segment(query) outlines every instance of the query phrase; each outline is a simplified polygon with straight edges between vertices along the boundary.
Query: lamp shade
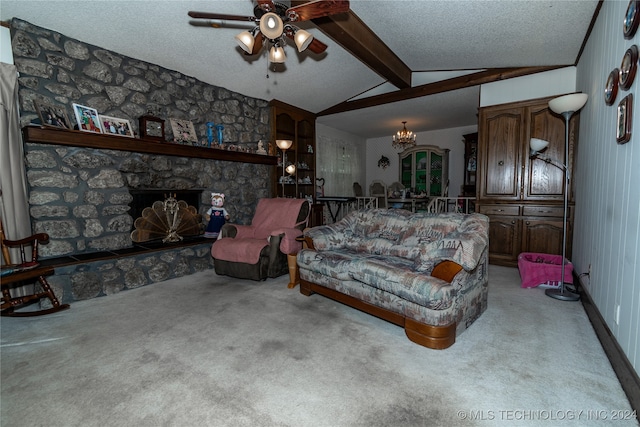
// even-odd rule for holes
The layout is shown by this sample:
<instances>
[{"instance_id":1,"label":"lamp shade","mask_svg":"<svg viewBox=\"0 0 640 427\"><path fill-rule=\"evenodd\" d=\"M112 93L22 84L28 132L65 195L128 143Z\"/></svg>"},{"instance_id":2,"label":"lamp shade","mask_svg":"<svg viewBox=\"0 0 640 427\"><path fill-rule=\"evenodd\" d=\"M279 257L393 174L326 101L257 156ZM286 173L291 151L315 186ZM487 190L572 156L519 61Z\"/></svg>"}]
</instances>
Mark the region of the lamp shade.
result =
<instances>
[{"instance_id":1,"label":"lamp shade","mask_svg":"<svg viewBox=\"0 0 640 427\"><path fill-rule=\"evenodd\" d=\"M286 150L290 148L293 142L294 141L290 140L278 139L277 141L276 139L276 144L282 151Z\"/></svg>"},{"instance_id":2,"label":"lamp shade","mask_svg":"<svg viewBox=\"0 0 640 427\"><path fill-rule=\"evenodd\" d=\"M286 172L290 175L291 175L295 174L296 168L296 166L292 164L291 164L286 167Z\"/></svg>"},{"instance_id":3,"label":"lamp shade","mask_svg":"<svg viewBox=\"0 0 640 427\"><path fill-rule=\"evenodd\" d=\"M286 56L284 50L281 46L277 45L273 45L275 46L272 46L269 52L269 61L272 63L284 63L286 59Z\"/></svg>"},{"instance_id":4,"label":"lamp shade","mask_svg":"<svg viewBox=\"0 0 640 427\"><path fill-rule=\"evenodd\" d=\"M572 94L566 95L551 100L548 104L550 109L557 114L561 114L567 112L574 112L580 110L584 106L588 99L588 95L583 93L576 93Z\"/></svg>"},{"instance_id":5,"label":"lamp shade","mask_svg":"<svg viewBox=\"0 0 640 427\"><path fill-rule=\"evenodd\" d=\"M299 52L301 52L305 50L313 40L314 37L308 32L302 29L298 29L295 34L294 40Z\"/></svg>"},{"instance_id":6,"label":"lamp shade","mask_svg":"<svg viewBox=\"0 0 640 427\"><path fill-rule=\"evenodd\" d=\"M235 39L240 47L247 53L251 53L253 49L254 43L254 38L252 34L248 31L244 31L235 36Z\"/></svg>"},{"instance_id":7,"label":"lamp shade","mask_svg":"<svg viewBox=\"0 0 640 427\"><path fill-rule=\"evenodd\" d=\"M282 19L275 13L269 12L263 15L260 19L259 27L262 34L270 40L274 40L278 38L282 35L284 27Z\"/></svg>"},{"instance_id":8,"label":"lamp shade","mask_svg":"<svg viewBox=\"0 0 640 427\"><path fill-rule=\"evenodd\" d=\"M549 145L548 141L537 138L531 138L530 141L530 147L532 151L532 152L536 152L536 153L543 150Z\"/></svg>"}]
</instances>

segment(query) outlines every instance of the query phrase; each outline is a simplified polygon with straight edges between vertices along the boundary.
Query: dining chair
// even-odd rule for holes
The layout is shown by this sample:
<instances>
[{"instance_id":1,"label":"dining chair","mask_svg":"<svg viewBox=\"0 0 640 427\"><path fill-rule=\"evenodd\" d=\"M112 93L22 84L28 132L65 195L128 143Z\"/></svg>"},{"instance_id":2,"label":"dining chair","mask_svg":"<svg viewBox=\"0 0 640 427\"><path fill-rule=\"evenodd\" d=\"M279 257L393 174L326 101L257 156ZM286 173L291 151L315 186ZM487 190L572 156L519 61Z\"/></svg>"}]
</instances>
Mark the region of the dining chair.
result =
<instances>
[{"instance_id":1,"label":"dining chair","mask_svg":"<svg viewBox=\"0 0 640 427\"><path fill-rule=\"evenodd\" d=\"M379 180L373 180L369 187L369 196L378 198L378 208L387 208L387 186L383 181Z\"/></svg>"}]
</instances>

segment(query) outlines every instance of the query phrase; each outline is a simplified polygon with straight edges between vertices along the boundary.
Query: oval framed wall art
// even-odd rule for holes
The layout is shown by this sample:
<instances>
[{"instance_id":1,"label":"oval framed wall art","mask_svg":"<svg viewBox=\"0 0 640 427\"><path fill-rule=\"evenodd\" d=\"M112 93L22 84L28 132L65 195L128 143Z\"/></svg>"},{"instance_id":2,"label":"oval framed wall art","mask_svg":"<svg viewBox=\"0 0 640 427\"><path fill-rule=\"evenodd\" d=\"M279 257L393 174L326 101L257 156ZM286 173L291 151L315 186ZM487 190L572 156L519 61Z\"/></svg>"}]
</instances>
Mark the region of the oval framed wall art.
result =
<instances>
[{"instance_id":1,"label":"oval framed wall art","mask_svg":"<svg viewBox=\"0 0 640 427\"><path fill-rule=\"evenodd\" d=\"M631 39L635 34L637 30L640 19L640 0L631 0L628 5L623 22L623 33L625 39Z\"/></svg>"},{"instance_id":2,"label":"oval framed wall art","mask_svg":"<svg viewBox=\"0 0 640 427\"><path fill-rule=\"evenodd\" d=\"M617 96L618 88L619 73L619 69L615 68L609 75L606 82L605 87L604 93L605 101L606 105L613 105Z\"/></svg>"},{"instance_id":3,"label":"oval framed wall art","mask_svg":"<svg viewBox=\"0 0 640 427\"><path fill-rule=\"evenodd\" d=\"M620 66L619 73L619 84L620 88L624 90L628 90L632 86L635 76L637 70L638 62L638 48L635 44L626 51L624 55Z\"/></svg>"}]
</instances>

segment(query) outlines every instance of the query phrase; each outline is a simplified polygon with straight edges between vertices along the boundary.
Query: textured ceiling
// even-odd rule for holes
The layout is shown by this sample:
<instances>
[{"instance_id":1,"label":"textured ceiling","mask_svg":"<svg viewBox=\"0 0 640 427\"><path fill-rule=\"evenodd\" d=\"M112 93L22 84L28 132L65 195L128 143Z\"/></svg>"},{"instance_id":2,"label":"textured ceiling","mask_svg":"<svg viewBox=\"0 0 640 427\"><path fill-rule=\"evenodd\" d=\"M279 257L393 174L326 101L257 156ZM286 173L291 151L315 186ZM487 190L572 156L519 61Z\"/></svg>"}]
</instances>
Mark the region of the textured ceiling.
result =
<instances>
[{"instance_id":1,"label":"textured ceiling","mask_svg":"<svg viewBox=\"0 0 640 427\"><path fill-rule=\"evenodd\" d=\"M244 56L233 38L245 26L242 22L230 21L219 28L190 25L189 10L251 16L253 9L252 0L202 1L177 0L169 1L110 0L74 1L0 0L0 20L8 20L15 16L31 23L110 50L179 71L202 81L265 100L277 99L316 113L351 99L397 89L320 31L310 22L300 25L329 46L325 54L298 53L294 46L286 46L287 61L283 70L268 70L266 56L255 58ZM351 0L351 9L412 71L412 86L419 85L477 70L508 67L571 65L575 62L598 4L598 0L528 1L503 0L429 1ZM415 132L475 124L478 102L478 86L344 113L319 117L319 123L369 138L393 134L406 119L409 128Z\"/></svg>"}]
</instances>

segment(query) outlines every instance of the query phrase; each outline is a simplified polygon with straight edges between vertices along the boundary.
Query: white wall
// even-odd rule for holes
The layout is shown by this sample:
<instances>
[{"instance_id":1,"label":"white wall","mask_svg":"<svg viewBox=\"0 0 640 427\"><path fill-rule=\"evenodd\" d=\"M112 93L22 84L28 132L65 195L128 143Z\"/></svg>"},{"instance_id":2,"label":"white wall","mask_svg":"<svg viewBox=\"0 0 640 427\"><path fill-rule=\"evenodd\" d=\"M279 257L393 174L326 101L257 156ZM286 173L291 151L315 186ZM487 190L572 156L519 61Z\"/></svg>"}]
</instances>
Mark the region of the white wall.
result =
<instances>
[{"instance_id":1,"label":"white wall","mask_svg":"<svg viewBox=\"0 0 640 427\"><path fill-rule=\"evenodd\" d=\"M638 93L640 74L636 75L633 85L629 91L619 90L614 106L607 106L604 101L604 85L610 72L619 67L625 51L634 44L640 44L640 30L632 40L625 40L622 33L622 24L628 1L605 1L577 69L577 89L591 96L581 112L576 178L576 211L573 244L573 263L578 273L586 273L591 265L591 275L582 279L606 323L637 372L640 367L640 132L640 100ZM632 139L622 146L616 143L616 122L617 104L629 93L634 95ZM616 306L620 307L619 322L616 322Z\"/></svg>"},{"instance_id":2,"label":"white wall","mask_svg":"<svg viewBox=\"0 0 640 427\"><path fill-rule=\"evenodd\" d=\"M9 28L3 27L5 26L0 26L0 61L9 64L13 64L13 58L11 44L10 32Z\"/></svg>"},{"instance_id":3,"label":"white wall","mask_svg":"<svg viewBox=\"0 0 640 427\"><path fill-rule=\"evenodd\" d=\"M481 107L532 99L540 98L574 92L576 87L576 67L567 67L565 68L520 77L481 85L480 102Z\"/></svg>"},{"instance_id":4,"label":"white wall","mask_svg":"<svg viewBox=\"0 0 640 427\"><path fill-rule=\"evenodd\" d=\"M433 131L416 133L416 139L417 145L434 145L444 149L450 149L449 158L449 178L450 182L449 195L456 196L460 194L460 190L464 177L464 148L463 135L470 133L477 132L477 125L463 127L444 129ZM366 185L362 187L368 194L368 187L370 182L377 179L383 181L388 185L399 180L399 151L394 149L391 144L391 135L379 138L374 138L367 140L366 164ZM383 170L377 166L378 161L383 155L390 159L391 165Z\"/></svg>"}]
</instances>

